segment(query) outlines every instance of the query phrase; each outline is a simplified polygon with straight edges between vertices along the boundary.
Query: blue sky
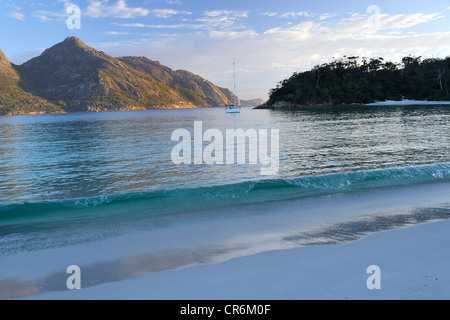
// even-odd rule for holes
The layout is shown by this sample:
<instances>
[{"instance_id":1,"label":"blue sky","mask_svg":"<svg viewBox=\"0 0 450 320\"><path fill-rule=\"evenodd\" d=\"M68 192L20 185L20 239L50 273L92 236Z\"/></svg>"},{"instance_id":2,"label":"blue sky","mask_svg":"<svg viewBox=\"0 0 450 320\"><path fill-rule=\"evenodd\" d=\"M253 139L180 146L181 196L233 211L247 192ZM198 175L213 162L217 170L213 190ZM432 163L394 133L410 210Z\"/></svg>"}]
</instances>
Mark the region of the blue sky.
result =
<instances>
[{"instance_id":1,"label":"blue sky","mask_svg":"<svg viewBox=\"0 0 450 320\"><path fill-rule=\"evenodd\" d=\"M411 54L429 57L445 57L450 55L450 2L446 0L430 0L425 2L381 0L361 1L340 1L318 0L314 1L272 0L249 1L245 0L212 1L202 0L62 0L46 1L0 0L0 49L15 63L19 64L41 53L44 49L64 40L68 36L77 36L87 44L114 56L132 55L148 57L174 69L184 69L194 72L223 87L232 88L232 61L236 59L239 96L244 99L259 98L266 99L271 88L294 72L307 69L343 55L375 56L380 55L394 61L400 61L401 57ZM73 4L80 8L81 29L68 29L66 21L72 12L66 11Z\"/></svg>"}]
</instances>

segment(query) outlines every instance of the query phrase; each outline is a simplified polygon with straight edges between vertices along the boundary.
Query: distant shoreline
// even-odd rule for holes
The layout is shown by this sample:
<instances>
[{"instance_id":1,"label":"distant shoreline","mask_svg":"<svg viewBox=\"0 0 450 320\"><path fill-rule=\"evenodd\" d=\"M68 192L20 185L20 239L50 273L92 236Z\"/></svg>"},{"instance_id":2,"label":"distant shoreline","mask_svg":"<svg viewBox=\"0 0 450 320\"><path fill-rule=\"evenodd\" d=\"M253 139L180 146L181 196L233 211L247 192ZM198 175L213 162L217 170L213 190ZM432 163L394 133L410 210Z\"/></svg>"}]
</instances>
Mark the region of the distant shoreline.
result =
<instances>
[{"instance_id":1,"label":"distant shoreline","mask_svg":"<svg viewBox=\"0 0 450 320\"><path fill-rule=\"evenodd\" d=\"M360 106L363 104L355 104L335 105L327 105L320 104L316 105L291 105L275 106L271 106L261 105L254 108L254 110L283 110L302 109L307 109L324 108L343 107L356 106Z\"/></svg>"},{"instance_id":2,"label":"distant shoreline","mask_svg":"<svg viewBox=\"0 0 450 320\"><path fill-rule=\"evenodd\" d=\"M430 105L450 105L450 101L426 101L410 100L394 101L388 100L390 101L384 101L367 104L353 103L355 104L342 104L338 105L328 104L294 105L287 104L280 106L273 106L261 105L254 107L249 106L248 108L252 108L254 110L283 110L306 109L331 108L351 107L362 106L407 106ZM12 113L0 114L0 117L13 116L38 115L44 115L78 113L93 113L116 112L148 111L169 110L192 109L201 109L224 108L226 107L214 107L210 106L204 107L195 106L189 105L191 106L179 106L155 108L148 109L144 108L125 110L100 110L94 111L94 110L74 112L56 111L58 112L41 112L19 113Z\"/></svg>"},{"instance_id":3,"label":"distant shoreline","mask_svg":"<svg viewBox=\"0 0 450 320\"><path fill-rule=\"evenodd\" d=\"M64 112L66 111L50 112L41 112L19 113L14 113L0 114L0 117L14 116L37 115L47 115L66 114L81 113L85 114L92 113L118 112L122 112L145 111L161 111L189 109L213 109L220 108L225 110L225 106L210 106L204 107L200 106L176 106L174 107L166 107L150 109L143 108L126 110L116 110L82 111L70 111ZM244 108L254 109L256 107L250 106L240 106Z\"/></svg>"},{"instance_id":4,"label":"distant shoreline","mask_svg":"<svg viewBox=\"0 0 450 320\"><path fill-rule=\"evenodd\" d=\"M201 109L222 108L226 107L214 107L208 106L210 107L184 106L174 106L172 107L151 108L149 109L144 108L140 108L125 110L98 110L78 111L74 111L42 112L19 113L12 113L0 114L0 117L13 116L37 115L47 115L45 114L51 115L61 114L84 113L86 114L91 113L95 113L118 112L122 112L145 111L149 111L170 110L193 109Z\"/></svg>"},{"instance_id":5,"label":"distant shoreline","mask_svg":"<svg viewBox=\"0 0 450 320\"><path fill-rule=\"evenodd\" d=\"M387 101L373 103L367 104L365 105L370 106L384 106L401 105L399 106L408 105L450 105L450 101L435 101L415 100L410 100L404 99L406 100L396 101L389 100Z\"/></svg>"},{"instance_id":6,"label":"distant shoreline","mask_svg":"<svg viewBox=\"0 0 450 320\"><path fill-rule=\"evenodd\" d=\"M329 104L318 104L302 105L284 104L280 106L273 106L261 105L254 108L256 110L278 110L301 109L326 108L361 106L407 106L430 105L450 105L450 101L429 101L409 100L405 100L397 101L390 100L386 101L382 101L368 104L355 103L351 104L341 104L337 105Z\"/></svg>"}]
</instances>

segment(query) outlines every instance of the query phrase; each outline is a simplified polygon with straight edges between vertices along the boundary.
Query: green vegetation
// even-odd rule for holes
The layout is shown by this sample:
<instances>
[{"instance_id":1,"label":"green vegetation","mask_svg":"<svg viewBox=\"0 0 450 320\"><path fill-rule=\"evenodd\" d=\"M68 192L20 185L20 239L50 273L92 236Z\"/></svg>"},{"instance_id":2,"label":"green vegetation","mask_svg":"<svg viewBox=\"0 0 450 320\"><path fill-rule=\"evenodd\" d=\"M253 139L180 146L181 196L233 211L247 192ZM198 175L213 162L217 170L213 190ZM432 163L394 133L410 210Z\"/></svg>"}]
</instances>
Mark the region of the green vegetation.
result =
<instances>
[{"instance_id":1,"label":"green vegetation","mask_svg":"<svg viewBox=\"0 0 450 320\"><path fill-rule=\"evenodd\" d=\"M240 105L244 107L252 107L260 105L264 103L264 100L260 99L253 99L251 100L240 100Z\"/></svg>"},{"instance_id":2,"label":"green vegetation","mask_svg":"<svg viewBox=\"0 0 450 320\"><path fill-rule=\"evenodd\" d=\"M137 70L149 75L158 81L181 95L181 99L187 100L192 104L202 107L215 106L222 106L230 103L234 99L233 94L230 90L221 88L203 78L188 71L182 70L173 70L157 62L144 57L122 57L118 59Z\"/></svg>"},{"instance_id":3,"label":"green vegetation","mask_svg":"<svg viewBox=\"0 0 450 320\"><path fill-rule=\"evenodd\" d=\"M279 83L277 87L270 92L270 99L265 105L269 107L287 106L324 105L363 104L380 101L409 99L413 100L446 101L450 100L450 56L445 59L432 58L423 60L419 57L409 56L402 59L402 63L389 62L380 57L368 59L355 56L349 57L345 56L338 60L317 66L310 71L295 73L289 78Z\"/></svg>"},{"instance_id":4,"label":"green vegetation","mask_svg":"<svg viewBox=\"0 0 450 320\"><path fill-rule=\"evenodd\" d=\"M18 83L20 77L0 50L0 115L10 114L15 115L34 113L46 113L53 112L51 113L61 112L62 109L48 101L25 91L20 88Z\"/></svg>"}]
</instances>

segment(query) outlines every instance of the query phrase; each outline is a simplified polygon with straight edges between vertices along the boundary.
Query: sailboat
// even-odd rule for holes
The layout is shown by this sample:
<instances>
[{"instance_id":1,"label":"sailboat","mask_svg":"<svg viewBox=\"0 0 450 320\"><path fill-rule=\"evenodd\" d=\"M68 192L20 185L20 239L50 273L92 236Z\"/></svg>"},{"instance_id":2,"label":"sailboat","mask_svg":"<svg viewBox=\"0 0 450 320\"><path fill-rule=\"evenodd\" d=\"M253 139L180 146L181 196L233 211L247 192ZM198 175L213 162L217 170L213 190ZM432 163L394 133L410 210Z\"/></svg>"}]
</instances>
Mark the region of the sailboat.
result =
<instances>
[{"instance_id":1,"label":"sailboat","mask_svg":"<svg viewBox=\"0 0 450 320\"><path fill-rule=\"evenodd\" d=\"M236 87L236 71L235 62L233 62L234 81L234 94L233 92L234 98L234 102L232 105L228 105L226 108L226 112L229 113L239 113L241 112L241 108L237 106Z\"/></svg>"}]
</instances>

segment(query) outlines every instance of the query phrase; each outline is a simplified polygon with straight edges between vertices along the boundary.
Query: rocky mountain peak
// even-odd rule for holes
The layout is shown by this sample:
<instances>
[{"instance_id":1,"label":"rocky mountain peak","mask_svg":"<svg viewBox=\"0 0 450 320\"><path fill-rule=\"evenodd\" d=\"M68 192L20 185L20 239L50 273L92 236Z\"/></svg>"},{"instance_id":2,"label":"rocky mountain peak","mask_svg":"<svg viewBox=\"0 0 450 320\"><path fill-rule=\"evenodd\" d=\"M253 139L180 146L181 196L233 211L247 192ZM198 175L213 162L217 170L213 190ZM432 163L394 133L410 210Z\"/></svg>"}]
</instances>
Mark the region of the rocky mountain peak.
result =
<instances>
[{"instance_id":1,"label":"rocky mountain peak","mask_svg":"<svg viewBox=\"0 0 450 320\"><path fill-rule=\"evenodd\" d=\"M18 78L18 76L16 72L13 68L10 61L8 59L0 49L0 75L7 76L16 79Z\"/></svg>"},{"instance_id":2,"label":"rocky mountain peak","mask_svg":"<svg viewBox=\"0 0 450 320\"><path fill-rule=\"evenodd\" d=\"M83 47L87 47L87 45L78 38L76 37L67 37L63 42L64 44L74 46Z\"/></svg>"},{"instance_id":3,"label":"rocky mountain peak","mask_svg":"<svg viewBox=\"0 0 450 320\"><path fill-rule=\"evenodd\" d=\"M14 85L15 90L0 89L0 99L6 91L15 92L14 99L8 99L8 111L0 104L0 113L26 112L36 109L32 101L38 101L43 108L50 104L60 110L71 112L158 109L165 109L169 108L223 106L232 101L233 94L229 90L221 88L201 77L186 71L179 73L157 62L145 57L126 57L116 58L89 46L76 37L68 37L63 41L46 50L42 54L19 66L12 66L3 54L0 54L0 74ZM23 104L19 98L28 92L29 103Z\"/></svg>"},{"instance_id":4,"label":"rocky mountain peak","mask_svg":"<svg viewBox=\"0 0 450 320\"><path fill-rule=\"evenodd\" d=\"M107 55L95 49L90 47L76 37L67 37L63 42L59 43L44 51L41 57L50 60L54 63L74 64L76 65L82 63L82 61L87 61L100 58L103 59L107 59Z\"/></svg>"},{"instance_id":5,"label":"rocky mountain peak","mask_svg":"<svg viewBox=\"0 0 450 320\"><path fill-rule=\"evenodd\" d=\"M1 50L0 48L0 64L6 64L10 65L10 63L6 56L4 54Z\"/></svg>"}]
</instances>

